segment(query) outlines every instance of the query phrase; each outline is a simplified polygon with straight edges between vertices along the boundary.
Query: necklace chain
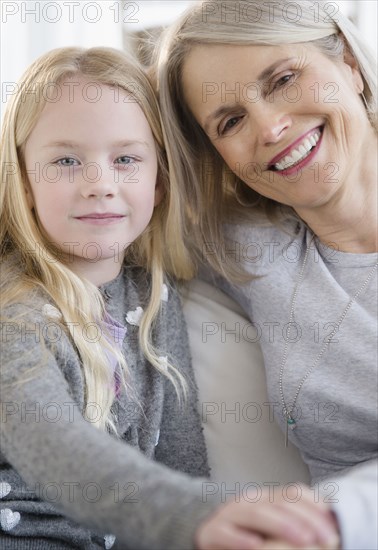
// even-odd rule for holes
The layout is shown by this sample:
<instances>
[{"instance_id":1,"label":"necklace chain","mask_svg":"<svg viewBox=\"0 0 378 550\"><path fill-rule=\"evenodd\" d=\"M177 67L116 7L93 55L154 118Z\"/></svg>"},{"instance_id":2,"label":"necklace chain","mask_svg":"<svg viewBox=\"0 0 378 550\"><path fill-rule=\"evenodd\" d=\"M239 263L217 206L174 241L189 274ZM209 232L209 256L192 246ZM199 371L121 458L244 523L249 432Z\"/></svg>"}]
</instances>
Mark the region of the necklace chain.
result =
<instances>
[{"instance_id":1,"label":"necklace chain","mask_svg":"<svg viewBox=\"0 0 378 550\"><path fill-rule=\"evenodd\" d=\"M290 407L286 404L283 389L283 376L288 354L290 333L293 322L296 302L300 287L303 281L304 272L306 267L311 246L316 236L312 236L311 240L307 246L300 273L298 280L295 286L291 303L287 335L286 335L284 351L280 367L279 376L279 386L280 396L284 414L286 419L286 426L285 445L288 446L288 429L289 425L293 430L296 426L296 422L292 415L294 409L300 392L305 382L314 369L316 368L327 347L343 322L348 312L361 293L366 287L373 276L378 266L378 261L370 271L367 278L348 303L330 334L327 337L325 342L312 365L311 365L302 378L295 392L293 401Z\"/></svg>"}]
</instances>

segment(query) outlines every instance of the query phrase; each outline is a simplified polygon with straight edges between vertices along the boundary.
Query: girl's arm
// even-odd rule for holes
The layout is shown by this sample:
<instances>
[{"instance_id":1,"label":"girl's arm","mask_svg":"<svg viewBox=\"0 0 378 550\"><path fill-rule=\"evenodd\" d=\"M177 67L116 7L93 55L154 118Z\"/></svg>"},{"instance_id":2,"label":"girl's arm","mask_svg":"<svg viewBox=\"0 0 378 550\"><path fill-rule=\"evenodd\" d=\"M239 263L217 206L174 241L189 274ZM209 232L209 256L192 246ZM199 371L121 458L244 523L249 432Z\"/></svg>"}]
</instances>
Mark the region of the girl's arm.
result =
<instances>
[{"instance_id":1,"label":"girl's arm","mask_svg":"<svg viewBox=\"0 0 378 550\"><path fill-rule=\"evenodd\" d=\"M195 528L217 505L202 501L202 480L194 480L148 459L136 449L97 429L84 419L78 406L72 397L73 391L83 383L79 377L68 383L63 373L69 372L70 354L54 353L41 343L47 324L43 315L32 314L20 323L4 324L2 335L2 367L0 385L0 397L2 414L0 447L6 464L16 473L22 477L24 490L12 482L10 493L0 503L1 508L9 508L19 521L10 534L15 537L20 529L24 536L36 537L36 525L49 524L56 515L39 516L41 508L36 496L52 504L54 509L76 522L98 533L113 533L120 543L131 547L149 550L156 548L192 548ZM66 338L63 332L56 347L64 348ZM25 492L25 484L36 493ZM58 540L60 533L53 532ZM136 489L131 495L130 487Z\"/></svg>"},{"instance_id":2,"label":"girl's arm","mask_svg":"<svg viewBox=\"0 0 378 550\"><path fill-rule=\"evenodd\" d=\"M171 363L176 366L187 382L187 393L186 400L180 408L174 387L170 381L166 380L165 400L159 441L156 447L155 459L174 469L183 471L193 476L209 476L210 474L201 420L198 409L198 392L191 360L186 323L183 315L180 298L176 289L170 285L168 292L169 296L167 306L167 355Z\"/></svg>"},{"instance_id":3,"label":"girl's arm","mask_svg":"<svg viewBox=\"0 0 378 550\"><path fill-rule=\"evenodd\" d=\"M66 522L57 522L57 530L52 523L57 520L54 510L95 532L113 533L121 545L149 550L164 548L173 550L194 548L195 544L201 549L223 548L223 531L241 530L249 548L260 548L260 543L254 531L261 531L264 535L284 538L299 546L306 531L311 530L311 539L315 542L328 523L326 515L314 509L311 514L312 519L303 523L300 514L291 514L290 531L283 524L279 506L242 502L221 506L218 498L214 501L203 498L203 479L193 479L148 459L138 450L97 429L84 419L79 407L73 398L73 391L83 383L79 375L69 383L66 379L72 355L52 351L41 343L47 324L42 315L32 313L21 328L22 323L4 324L2 335L2 367L0 383L1 423L1 450L5 464L4 473L14 472L13 480L22 477L18 485L12 481L11 490L1 502L1 509L10 508L12 515L8 520L20 519L12 528L12 539L19 533L28 538L44 536L43 525L48 525L57 541L61 537L67 541L70 531ZM56 347L64 348L66 338L63 332ZM195 450L188 452L187 468L191 459L197 460ZM195 473L208 467L199 461L194 468ZM36 497L53 504L47 511ZM240 549L238 541L228 547ZM136 490L130 495L130 485ZM182 451L180 461L185 462Z\"/></svg>"}]
</instances>

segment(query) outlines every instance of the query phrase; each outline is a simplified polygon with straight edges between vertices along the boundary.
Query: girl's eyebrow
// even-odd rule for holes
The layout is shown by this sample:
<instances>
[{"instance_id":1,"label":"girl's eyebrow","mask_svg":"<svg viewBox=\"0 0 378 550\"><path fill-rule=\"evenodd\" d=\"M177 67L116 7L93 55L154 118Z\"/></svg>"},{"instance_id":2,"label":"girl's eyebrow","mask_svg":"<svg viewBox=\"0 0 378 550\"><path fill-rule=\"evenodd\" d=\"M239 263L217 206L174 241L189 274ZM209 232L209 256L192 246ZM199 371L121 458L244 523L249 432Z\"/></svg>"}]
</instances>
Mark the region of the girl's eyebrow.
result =
<instances>
[{"instance_id":1,"label":"girl's eyebrow","mask_svg":"<svg viewBox=\"0 0 378 550\"><path fill-rule=\"evenodd\" d=\"M147 143L149 142L138 140L123 140L113 143L113 146L118 147L126 147L130 145L140 145L150 148L150 145Z\"/></svg>"},{"instance_id":2,"label":"girl's eyebrow","mask_svg":"<svg viewBox=\"0 0 378 550\"><path fill-rule=\"evenodd\" d=\"M60 148L69 149L80 148L82 145L78 143L70 141L53 141L43 146L43 148ZM115 142L111 145L114 147L126 147L132 145L141 145L148 148L150 147L146 141L134 140L123 140Z\"/></svg>"},{"instance_id":3,"label":"girl's eyebrow","mask_svg":"<svg viewBox=\"0 0 378 550\"><path fill-rule=\"evenodd\" d=\"M68 148L66 149L78 147L78 144L74 143L75 142L61 141L53 141L55 142L51 142L43 146L43 148Z\"/></svg>"},{"instance_id":4,"label":"girl's eyebrow","mask_svg":"<svg viewBox=\"0 0 378 550\"><path fill-rule=\"evenodd\" d=\"M230 111L235 107L235 104L226 104L219 107L214 111L208 115L208 116L205 120L204 126L204 130L207 132L211 123ZM282 64L286 62L291 61L295 59L293 56L289 58L283 58L276 61L268 67L263 70L258 76L256 82L261 82L271 77L275 70Z\"/></svg>"}]
</instances>

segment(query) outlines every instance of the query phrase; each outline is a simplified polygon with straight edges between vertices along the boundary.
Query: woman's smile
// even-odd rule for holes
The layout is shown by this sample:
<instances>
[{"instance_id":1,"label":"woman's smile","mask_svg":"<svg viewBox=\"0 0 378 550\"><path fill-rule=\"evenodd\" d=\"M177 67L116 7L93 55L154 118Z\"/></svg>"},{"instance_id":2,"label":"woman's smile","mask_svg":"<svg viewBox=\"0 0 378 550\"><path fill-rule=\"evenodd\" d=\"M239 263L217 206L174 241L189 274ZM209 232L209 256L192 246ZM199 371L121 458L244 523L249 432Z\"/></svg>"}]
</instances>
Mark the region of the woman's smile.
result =
<instances>
[{"instance_id":1,"label":"woman's smile","mask_svg":"<svg viewBox=\"0 0 378 550\"><path fill-rule=\"evenodd\" d=\"M274 157L268 164L268 169L278 172L282 175L290 175L300 170L311 162L319 149L321 144L322 128L320 127L308 132L283 151Z\"/></svg>"}]
</instances>

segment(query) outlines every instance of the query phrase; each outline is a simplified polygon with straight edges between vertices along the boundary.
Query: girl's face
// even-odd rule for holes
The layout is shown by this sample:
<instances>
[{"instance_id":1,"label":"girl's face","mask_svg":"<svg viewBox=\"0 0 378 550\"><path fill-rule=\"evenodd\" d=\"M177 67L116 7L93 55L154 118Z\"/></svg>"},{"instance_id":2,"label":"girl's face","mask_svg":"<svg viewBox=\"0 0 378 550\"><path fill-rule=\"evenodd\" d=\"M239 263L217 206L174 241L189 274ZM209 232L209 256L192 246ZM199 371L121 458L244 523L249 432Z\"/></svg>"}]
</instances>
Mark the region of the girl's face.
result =
<instances>
[{"instance_id":1,"label":"girl's face","mask_svg":"<svg viewBox=\"0 0 378 550\"><path fill-rule=\"evenodd\" d=\"M193 47L183 67L183 88L186 102L196 119L227 164L246 184L264 196L291 206L299 212L322 205L341 192L347 181L353 186L364 178L364 171L368 171L374 158L375 139L361 100L362 80L353 58L347 55L345 62L331 60L311 45L294 44L279 46L206 45Z\"/></svg>"},{"instance_id":2,"label":"girl's face","mask_svg":"<svg viewBox=\"0 0 378 550\"><path fill-rule=\"evenodd\" d=\"M118 274L125 250L146 228L161 197L161 190L156 184L158 166L154 139L148 123L141 109L132 97L123 91L77 78L71 78L60 85L61 96L59 101L46 104L25 145L25 163L30 185L28 195L30 206L34 208L41 224L53 243L66 253L72 269L78 271L97 284L113 278Z\"/></svg>"}]
</instances>

